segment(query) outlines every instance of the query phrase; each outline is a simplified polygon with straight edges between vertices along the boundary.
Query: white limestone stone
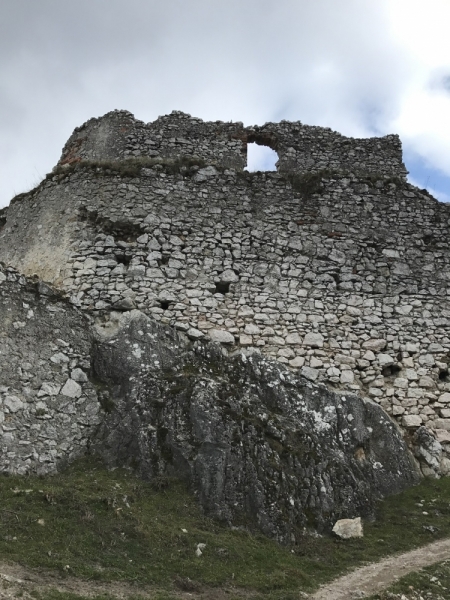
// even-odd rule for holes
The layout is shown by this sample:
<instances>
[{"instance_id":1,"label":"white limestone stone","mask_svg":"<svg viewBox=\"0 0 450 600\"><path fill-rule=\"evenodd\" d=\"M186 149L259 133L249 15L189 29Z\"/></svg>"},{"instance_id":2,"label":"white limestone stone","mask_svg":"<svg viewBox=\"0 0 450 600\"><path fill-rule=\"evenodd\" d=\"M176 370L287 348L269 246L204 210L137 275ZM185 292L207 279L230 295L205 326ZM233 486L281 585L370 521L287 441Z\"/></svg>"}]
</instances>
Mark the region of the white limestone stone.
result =
<instances>
[{"instance_id":1,"label":"white limestone stone","mask_svg":"<svg viewBox=\"0 0 450 600\"><path fill-rule=\"evenodd\" d=\"M218 278L220 282L225 283L234 283L240 280L238 276L233 270L229 269L227 269L220 274L219 278Z\"/></svg>"},{"instance_id":2,"label":"white limestone stone","mask_svg":"<svg viewBox=\"0 0 450 600\"><path fill-rule=\"evenodd\" d=\"M82 389L80 385L72 379L69 378L61 390L61 394L67 396L71 398L79 398L82 394Z\"/></svg>"},{"instance_id":3,"label":"white limestone stone","mask_svg":"<svg viewBox=\"0 0 450 600\"><path fill-rule=\"evenodd\" d=\"M408 380L405 378L396 378L393 383L393 386L400 389L407 389L408 387Z\"/></svg>"},{"instance_id":4,"label":"white limestone stone","mask_svg":"<svg viewBox=\"0 0 450 600\"><path fill-rule=\"evenodd\" d=\"M59 394L61 387L61 386L52 382L43 382L40 389L37 394L37 397L50 396L55 396Z\"/></svg>"},{"instance_id":5,"label":"white limestone stone","mask_svg":"<svg viewBox=\"0 0 450 600\"><path fill-rule=\"evenodd\" d=\"M82 383L87 382L88 378L86 374L82 369L78 368L77 368L71 371L71 379L72 379L77 382Z\"/></svg>"},{"instance_id":6,"label":"white limestone stone","mask_svg":"<svg viewBox=\"0 0 450 600\"><path fill-rule=\"evenodd\" d=\"M448 431L450 431L450 419L438 418L433 423L436 428Z\"/></svg>"},{"instance_id":7,"label":"white limestone stone","mask_svg":"<svg viewBox=\"0 0 450 600\"><path fill-rule=\"evenodd\" d=\"M362 518L358 517L353 519L342 519L337 521L334 526L332 530L335 535L342 539L346 539L357 538L363 537L363 531L361 519Z\"/></svg>"},{"instance_id":8,"label":"white limestone stone","mask_svg":"<svg viewBox=\"0 0 450 600\"><path fill-rule=\"evenodd\" d=\"M303 367L305 360L305 358L299 356L289 361L289 365L294 368L298 368Z\"/></svg>"},{"instance_id":9,"label":"white limestone stone","mask_svg":"<svg viewBox=\"0 0 450 600\"><path fill-rule=\"evenodd\" d=\"M340 382L343 384L352 384L354 381L354 375L353 371L349 370L346 370L341 373L340 378Z\"/></svg>"},{"instance_id":10,"label":"white limestone stone","mask_svg":"<svg viewBox=\"0 0 450 600\"><path fill-rule=\"evenodd\" d=\"M414 381L418 380L418 376L417 372L413 369L406 369L405 372L405 376L408 381Z\"/></svg>"},{"instance_id":11,"label":"white limestone stone","mask_svg":"<svg viewBox=\"0 0 450 600\"><path fill-rule=\"evenodd\" d=\"M315 348L322 348L324 343L324 339L323 334L310 332L305 335L303 342L303 345L308 346Z\"/></svg>"},{"instance_id":12,"label":"white limestone stone","mask_svg":"<svg viewBox=\"0 0 450 600\"><path fill-rule=\"evenodd\" d=\"M393 357L387 354L380 353L378 356L378 361L381 367L383 368L387 366L394 364L395 360Z\"/></svg>"},{"instance_id":13,"label":"white limestone stone","mask_svg":"<svg viewBox=\"0 0 450 600\"><path fill-rule=\"evenodd\" d=\"M15 413L23 409L24 405L24 404L21 400L21 399L16 396L11 395L7 395L9 396L6 396L3 402L3 406L11 413Z\"/></svg>"},{"instance_id":14,"label":"white limestone stone","mask_svg":"<svg viewBox=\"0 0 450 600\"><path fill-rule=\"evenodd\" d=\"M209 330L209 335L212 341L223 344L235 344L235 339L233 335L227 331L223 330L215 329Z\"/></svg>"},{"instance_id":15,"label":"white limestone stone","mask_svg":"<svg viewBox=\"0 0 450 600\"><path fill-rule=\"evenodd\" d=\"M57 364L61 364L69 362L69 357L63 353L59 352L51 357L50 359L53 363Z\"/></svg>"},{"instance_id":16,"label":"white limestone stone","mask_svg":"<svg viewBox=\"0 0 450 600\"><path fill-rule=\"evenodd\" d=\"M402 419L402 425L407 428L421 427L422 423L422 419L423 418L418 415L404 415Z\"/></svg>"},{"instance_id":17,"label":"white limestone stone","mask_svg":"<svg viewBox=\"0 0 450 600\"><path fill-rule=\"evenodd\" d=\"M195 340L200 339L204 337L204 335L202 332L195 328L192 327L188 329L187 334L187 335L190 339Z\"/></svg>"},{"instance_id":18,"label":"white limestone stone","mask_svg":"<svg viewBox=\"0 0 450 600\"><path fill-rule=\"evenodd\" d=\"M289 344L293 345L300 344L302 343L302 339L300 335L297 333L293 333L288 335L287 335L285 340L287 344Z\"/></svg>"},{"instance_id":19,"label":"white limestone stone","mask_svg":"<svg viewBox=\"0 0 450 600\"><path fill-rule=\"evenodd\" d=\"M379 338L377 339L370 339L366 341L362 344L362 347L367 350L371 350L373 352L378 352L382 350L386 347L386 340Z\"/></svg>"},{"instance_id":20,"label":"white limestone stone","mask_svg":"<svg viewBox=\"0 0 450 600\"><path fill-rule=\"evenodd\" d=\"M304 367L301 370L301 375L307 379L311 381L315 381L317 380L319 375L319 371L310 367L306 366L302 366Z\"/></svg>"},{"instance_id":21,"label":"white limestone stone","mask_svg":"<svg viewBox=\"0 0 450 600\"><path fill-rule=\"evenodd\" d=\"M244 333L250 335L258 335L261 333L261 329L256 325L252 323L248 324L247 324L244 329Z\"/></svg>"}]
</instances>

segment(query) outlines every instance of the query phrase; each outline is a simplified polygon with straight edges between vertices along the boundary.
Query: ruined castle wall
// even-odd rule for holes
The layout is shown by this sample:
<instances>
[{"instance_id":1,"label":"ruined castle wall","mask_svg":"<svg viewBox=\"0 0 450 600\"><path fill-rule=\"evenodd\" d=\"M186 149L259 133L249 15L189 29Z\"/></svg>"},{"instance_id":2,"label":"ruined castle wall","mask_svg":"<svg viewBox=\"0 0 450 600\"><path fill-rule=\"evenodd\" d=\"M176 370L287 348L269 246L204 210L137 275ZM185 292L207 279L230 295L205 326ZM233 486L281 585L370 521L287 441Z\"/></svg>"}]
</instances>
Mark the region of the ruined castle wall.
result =
<instances>
[{"instance_id":1,"label":"ruined castle wall","mask_svg":"<svg viewBox=\"0 0 450 600\"><path fill-rule=\"evenodd\" d=\"M197 157L211 164L242 170L247 164L247 142L253 142L269 146L279 154L278 171L285 173L313 173L326 170L360 173L405 178L407 172L403 163L401 143L397 134L378 138L358 139L348 138L328 128L303 125L299 122L268 123L261 127L244 127L242 123L206 122L182 112L175 111L148 124L135 120L132 114L124 111L114 111L99 119L92 119L75 131L64 148L59 164L70 164L83 160L121 160L125 158L162 158Z\"/></svg>"},{"instance_id":2,"label":"ruined castle wall","mask_svg":"<svg viewBox=\"0 0 450 600\"><path fill-rule=\"evenodd\" d=\"M215 162L221 165L242 170L246 164L246 146L242 123L204 122L187 114L176 111L167 116L160 117L153 123L145 124L141 121L135 120L131 114L124 111L114 111L99 119L92 119L76 130L63 149L60 165L71 164L84 160L119 160L135 158L171 158L175 160L181 157L196 157L208 162Z\"/></svg>"},{"instance_id":3,"label":"ruined castle wall","mask_svg":"<svg viewBox=\"0 0 450 600\"><path fill-rule=\"evenodd\" d=\"M211 166L176 174L160 165L142 169L140 178L122 178L114 173L83 168L54 178L39 193L39 212L59 189L61 219L69 220L73 229L70 253L58 277L74 303L90 311L125 310L136 307L196 339L210 337L231 349L258 350L301 372L305 377L341 389L350 389L374 400L406 426L426 425L437 431L440 441L450 443L450 386L448 372L450 357L450 255L447 243L450 220L450 208L406 183L341 176L323 181L314 191L275 173L247 174ZM20 222L34 202L32 198L10 208L7 225L15 235L0 234L0 252L7 257L20 250Z\"/></svg>"},{"instance_id":4,"label":"ruined castle wall","mask_svg":"<svg viewBox=\"0 0 450 600\"><path fill-rule=\"evenodd\" d=\"M54 297L52 290L43 284L34 283L10 268L5 268L0 263L0 320L1 324L0 345L0 449L0 471L21 474L54 472L62 462L69 461L85 453L91 435L99 421L99 406L95 390L87 377L90 367L89 356L92 336L88 331L88 319L68 303Z\"/></svg>"},{"instance_id":5,"label":"ruined castle wall","mask_svg":"<svg viewBox=\"0 0 450 600\"><path fill-rule=\"evenodd\" d=\"M206 123L178 111L147 125L128 113L116 111L79 127L65 146L58 170L35 190L14 202L0 219L0 258L29 276L34 273L64 290L75 305L97 314L137 308L184 333L191 340L212 338L231 351L261 352L300 372L307 379L341 390L350 390L375 401L404 426L415 428L424 423L450 450L450 252L448 248L450 208L405 182L399 137L351 140L327 129L286 122L246 128L240 123ZM248 173L244 171L247 142L269 145L279 153L278 173ZM121 170L127 162L133 164L134 172Z\"/></svg>"},{"instance_id":6,"label":"ruined castle wall","mask_svg":"<svg viewBox=\"0 0 450 600\"><path fill-rule=\"evenodd\" d=\"M286 173L304 173L309 172L314 173L327 170L400 177L405 178L407 171L403 163L401 141L397 135L389 135L379 138L356 139L346 137L328 128L304 125L298 121L294 123L283 121L276 124L270 123L260 127L247 128L248 140L267 145L276 150L279 156L278 171Z\"/></svg>"}]
</instances>

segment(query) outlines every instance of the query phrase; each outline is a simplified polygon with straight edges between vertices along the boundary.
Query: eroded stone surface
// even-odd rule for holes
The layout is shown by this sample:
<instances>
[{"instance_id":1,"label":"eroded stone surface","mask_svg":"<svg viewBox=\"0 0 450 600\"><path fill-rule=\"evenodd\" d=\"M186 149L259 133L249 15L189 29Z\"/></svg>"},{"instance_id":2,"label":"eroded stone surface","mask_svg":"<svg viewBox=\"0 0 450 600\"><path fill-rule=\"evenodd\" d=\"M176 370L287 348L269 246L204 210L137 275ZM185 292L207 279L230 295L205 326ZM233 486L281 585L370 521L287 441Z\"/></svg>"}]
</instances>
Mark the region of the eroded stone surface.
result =
<instances>
[{"instance_id":1,"label":"eroded stone surface","mask_svg":"<svg viewBox=\"0 0 450 600\"><path fill-rule=\"evenodd\" d=\"M99 422L99 405L95 389L86 377L79 375L90 368L91 333L88 318L62 298L40 295L36 282L30 281L13 270L0 267L0 357L0 471L20 474L53 472L64 463L84 454ZM79 376L79 384L70 378L71 369Z\"/></svg>"},{"instance_id":2,"label":"eroded stone surface","mask_svg":"<svg viewBox=\"0 0 450 600\"><path fill-rule=\"evenodd\" d=\"M363 537L363 531L361 519L362 518L358 517L354 519L341 519L336 522L332 530L334 534L338 537L342 539L347 539Z\"/></svg>"},{"instance_id":3,"label":"eroded stone surface","mask_svg":"<svg viewBox=\"0 0 450 600\"><path fill-rule=\"evenodd\" d=\"M256 353L226 357L218 345L196 343L193 347L171 329L158 324L137 310L121 316L113 314L113 322L100 328L93 356L94 377L108 387L112 411L106 416L96 449L111 466L127 464L136 466L143 477L174 475L184 478L196 491L202 505L208 514L230 523L245 522L284 542L293 541L304 526L329 530L337 518L370 515L375 498L398 491L418 481L418 471L397 428L377 404L350 394L341 395L310 383L276 362Z\"/></svg>"}]
</instances>

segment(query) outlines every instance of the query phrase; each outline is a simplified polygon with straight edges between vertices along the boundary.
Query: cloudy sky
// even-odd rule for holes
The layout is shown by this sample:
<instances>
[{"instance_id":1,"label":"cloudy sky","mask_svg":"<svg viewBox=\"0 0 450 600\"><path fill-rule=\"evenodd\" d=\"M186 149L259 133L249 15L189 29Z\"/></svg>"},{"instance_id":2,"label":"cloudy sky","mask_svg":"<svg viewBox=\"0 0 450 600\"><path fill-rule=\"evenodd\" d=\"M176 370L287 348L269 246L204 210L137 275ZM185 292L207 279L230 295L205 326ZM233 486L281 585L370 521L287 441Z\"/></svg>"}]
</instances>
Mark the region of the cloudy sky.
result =
<instances>
[{"instance_id":1,"label":"cloudy sky","mask_svg":"<svg viewBox=\"0 0 450 600\"><path fill-rule=\"evenodd\" d=\"M405 160L412 182L431 191L438 199L450 202L450 0L232 0L4 0L0 3L0 207L8 204L13 195L34 187L59 159L61 149L74 128L88 119L116 108L127 109L146 122L177 109L208 120L242 121L249 125L284 119L330 127L355 138L397 133L402 137Z\"/></svg>"}]
</instances>

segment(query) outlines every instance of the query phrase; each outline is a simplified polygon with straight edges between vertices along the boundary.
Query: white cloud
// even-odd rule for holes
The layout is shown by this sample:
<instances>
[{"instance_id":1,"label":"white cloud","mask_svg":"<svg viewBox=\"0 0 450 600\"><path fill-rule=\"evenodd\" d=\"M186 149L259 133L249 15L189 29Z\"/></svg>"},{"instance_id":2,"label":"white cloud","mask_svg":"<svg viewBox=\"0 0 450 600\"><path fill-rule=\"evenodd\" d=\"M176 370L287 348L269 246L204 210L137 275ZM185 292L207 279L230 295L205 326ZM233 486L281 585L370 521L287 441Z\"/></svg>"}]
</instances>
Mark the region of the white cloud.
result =
<instances>
[{"instance_id":1,"label":"white cloud","mask_svg":"<svg viewBox=\"0 0 450 600\"><path fill-rule=\"evenodd\" d=\"M188 3L177 0L77 0L76 4L55 0L1 0L0 15L0 206L7 203L13 194L31 185L54 166L64 143L76 125L115 108L126 108L147 122L176 108L208 120L239 120L249 125L286 119L331 127L347 135L362 136L399 132L406 147L450 175L450 121L448 117L450 93L444 79L450 74L450 38L445 30L449 21L449 0L378 0L314 0L192 0Z\"/></svg>"},{"instance_id":2,"label":"white cloud","mask_svg":"<svg viewBox=\"0 0 450 600\"><path fill-rule=\"evenodd\" d=\"M425 3L420 0L391 0L388 5L390 28L394 35L406 52L410 69L409 76L401 92L398 113L389 123L390 127L401 135L405 146L438 169L450 176L450 121L448 117L450 113L450 91L448 87L448 79L450 75L450 37L448 33L448 24L450 20L450 3L446 0L429 0Z\"/></svg>"}]
</instances>

